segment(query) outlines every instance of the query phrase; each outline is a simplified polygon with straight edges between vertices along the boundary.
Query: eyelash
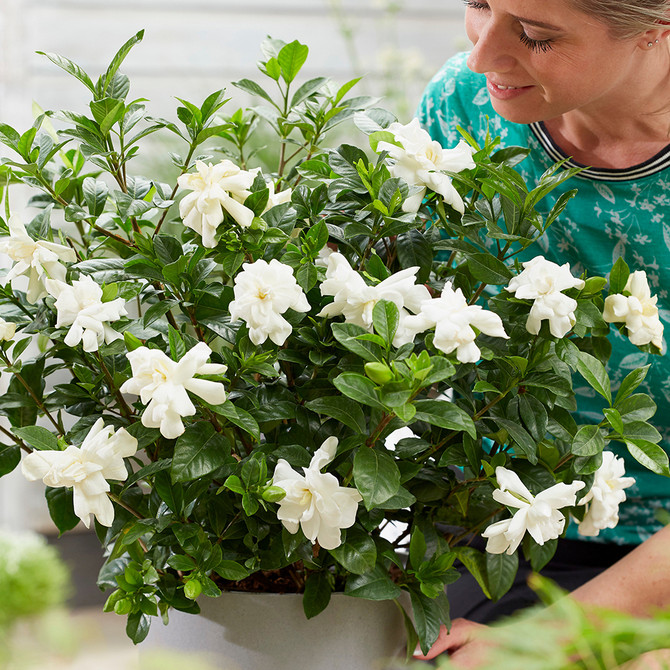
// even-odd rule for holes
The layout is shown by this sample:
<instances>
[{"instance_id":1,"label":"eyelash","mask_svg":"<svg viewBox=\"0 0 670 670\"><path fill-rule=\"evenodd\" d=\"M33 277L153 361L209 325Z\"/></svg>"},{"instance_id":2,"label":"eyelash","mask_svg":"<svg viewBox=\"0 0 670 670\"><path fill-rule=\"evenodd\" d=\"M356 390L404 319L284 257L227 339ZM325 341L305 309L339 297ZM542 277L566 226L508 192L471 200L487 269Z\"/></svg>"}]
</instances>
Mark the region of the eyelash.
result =
<instances>
[{"instance_id":1,"label":"eyelash","mask_svg":"<svg viewBox=\"0 0 670 670\"><path fill-rule=\"evenodd\" d=\"M534 52L539 52L546 53L552 49L553 49L552 40L535 40L522 31L519 37L520 42L529 49ZM467 8L478 10L483 10L488 8L488 5L474 0L463 0Z\"/></svg>"}]
</instances>

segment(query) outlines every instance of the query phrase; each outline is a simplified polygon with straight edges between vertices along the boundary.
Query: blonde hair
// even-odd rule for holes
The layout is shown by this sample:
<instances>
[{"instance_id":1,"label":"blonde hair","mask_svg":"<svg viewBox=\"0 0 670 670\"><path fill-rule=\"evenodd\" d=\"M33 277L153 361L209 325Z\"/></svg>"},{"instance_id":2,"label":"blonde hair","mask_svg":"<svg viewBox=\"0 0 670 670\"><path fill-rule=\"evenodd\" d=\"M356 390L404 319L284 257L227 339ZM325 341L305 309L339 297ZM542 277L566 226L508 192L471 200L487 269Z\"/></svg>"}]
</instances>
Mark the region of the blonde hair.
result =
<instances>
[{"instance_id":1,"label":"blonde hair","mask_svg":"<svg viewBox=\"0 0 670 670\"><path fill-rule=\"evenodd\" d=\"M659 28L659 24L665 23L670 20L670 0L569 0L577 9L596 18L609 26L613 36L623 39L634 37L647 31Z\"/></svg>"}]
</instances>

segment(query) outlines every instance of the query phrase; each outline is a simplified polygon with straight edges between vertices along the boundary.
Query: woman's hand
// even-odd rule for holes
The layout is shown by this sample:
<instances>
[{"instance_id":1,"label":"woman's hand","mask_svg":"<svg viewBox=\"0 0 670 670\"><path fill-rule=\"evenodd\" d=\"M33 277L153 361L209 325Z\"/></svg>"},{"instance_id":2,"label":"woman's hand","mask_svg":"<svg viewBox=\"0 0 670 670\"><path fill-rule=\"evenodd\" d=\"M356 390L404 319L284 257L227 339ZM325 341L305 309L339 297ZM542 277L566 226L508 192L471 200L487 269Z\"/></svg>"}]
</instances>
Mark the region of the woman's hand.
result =
<instances>
[{"instance_id":1,"label":"woman's hand","mask_svg":"<svg viewBox=\"0 0 670 670\"><path fill-rule=\"evenodd\" d=\"M483 667L490 648L490 644L477 639L482 632L487 630L487 626L460 618L453 621L449 632L445 626L441 627L438 638L426 655L422 654L418 649L415 653L415 659L430 660L443 653L447 653L455 667L467 669Z\"/></svg>"}]
</instances>

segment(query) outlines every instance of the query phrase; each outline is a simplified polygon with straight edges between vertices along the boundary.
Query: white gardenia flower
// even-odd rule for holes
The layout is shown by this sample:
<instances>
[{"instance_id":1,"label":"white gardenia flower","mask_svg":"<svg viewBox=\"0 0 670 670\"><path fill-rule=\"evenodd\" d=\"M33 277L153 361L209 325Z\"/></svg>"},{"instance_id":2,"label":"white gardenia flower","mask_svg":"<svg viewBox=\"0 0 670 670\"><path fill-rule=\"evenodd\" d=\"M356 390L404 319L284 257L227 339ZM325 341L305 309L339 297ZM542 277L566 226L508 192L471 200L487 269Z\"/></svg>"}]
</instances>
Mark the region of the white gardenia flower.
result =
<instances>
[{"instance_id":1,"label":"white gardenia flower","mask_svg":"<svg viewBox=\"0 0 670 670\"><path fill-rule=\"evenodd\" d=\"M265 212L278 205L291 202L292 190L289 188L275 194L275 183L271 181L266 184L269 190L269 196L267 204L264 211Z\"/></svg>"},{"instance_id":2,"label":"white gardenia flower","mask_svg":"<svg viewBox=\"0 0 670 670\"><path fill-rule=\"evenodd\" d=\"M632 343L639 346L651 343L661 350L663 342L663 325L660 320L656 304L657 296L652 296L645 271L636 271L631 273L624 288L630 295L617 294L606 296L603 316L606 322L624 322L628 331L629 338Z\"/></svg>"},{"instance_id":3,"label":"white gardenia flower","mask_svg":"<svg viewBox=\"0 0 670 670\"><path fill-rule=\"evenodd\" d=\"M462 363L477 362L482 354L475 341L477 335L474 328L490 336L508 339L502 321L498 315L477 305L469 305L460 288L455 290L450 283L446 283L440 297L423 302L419 314L406 320L406 327L418 333L435 327L434 346L447 354L456 351L456 357Z\"/></svg>"},{"instance_id":4,"label":"white gardenia flower","mask_svg":"<svg viewBox=\"0 0 670 670\"><path fill-rule=\"evenodd\" d=\"M445 149L420 126L419 121L415 118L408 124L392 123L386 130L392 133L402 148L387 142L379 142L377 151L388 151L390 157L396 161L389 169L393 176L404 179L409 185L421 187L419 192L404 201L403 210L407 212L416 212L421 204L427 188L441 195L445 202L461 213L465 212L462 198L453 186L451 178L440 171L458 172L475 167L471 147L462 140L455 148Z\"/></svg>"},{"instance_id":5,"label":"white gardenia flower","mask_svg":"<svg viewBox=\"0 0 670 670\"><path fill-rule=\"evenodd\" d=\"M363 498L355 488L341 487L336 477L329 473L321 473L321 469L332 461L336 454L338 442L337 437L328 437L312 457L309 467L303 469L304 475L298 473L283 459L279 459L273 477L273 485L285 490L286 495L279 503L277 517L291 534L295 534L300 526L307 538L313 543L317 542L325 549L334 549L341 544L341 529L351 527L355 522L358 504Z\"/></svg>"},{"instance_id":6,"label":"white gardenia flower","mask_svg":"<svg viewBox=\"0 0 670 670\"><path fill-rule=\"evenodd\" d=\"M241 319L247 323L250 340L257 345L262 344L268 337L277 345L281 347L292 332L292 325L281 315L290 309L300 312L308 312L311 307L305 295L295 279L292 268L273 258L269 263L261 259L251 264L247 263L243 264L243 270L235 278L234 294L235 298L228 307L232 322Z\"/></svg>"},{"instance_id":7,"label":"white gardenia flower","mask_svg":"<svg viewBox=\"0 0 670 670\"><path fill-rule=\"evenodd\" d=\"M499 466L496 470L496 476L500 488L493 491L493 498L501 504L518 509L511 518L494 523L486 528L482 536L488 539L486 549L489 553L498 554L502 553L513 554L519 546L528 531L536 543L540 545L561 535L565 524L565 516L558 510L564 507L574 506L576 502L576 493L585 486L584 482L576 481L570 484L558 483L534 496L530 492L514 472Z\"/></svg>"},{"instance_id":8,"label":"white gardenia flower","mask_svg":"<svg viewBox=\"0 0 670 670\"><path fill-rule=\"evenodd\" d=\"M395 451L398 442L404 439L417 437L415 433L407 426L405 426L391 432L384 440L384 447L390 451Z\"/></svg>"},{"instance_id":9,"label":"white gardenia flower","mask_svg":"<svg viewBox=\"0 0 670 670\"><path fill-rule=\"evenodd\" d=\"M68 446L64 451L36 450L22 459L21 467L24 475L30 481L41 479L48 487L69 487L73 488L74 511L88 529L90 522L90 515L93 514L101 525L110 527L114 519L114 508L107 494L111 488L107 480L126 480L127 472L123 459L135 454L137 449L137 440L122 427L115 432L113 426L105 426L101 417L92 427L80 447Z\"/></svg>"},{"instance_id":10,"label":"white gardenia flower","mask_svg":"<svg viewBox=\"0 0 670 670\"><path fill-rule=\"evenodd\" d=\"M197 411L186 391L193 393L212 405L222 404L226 398L223 383L195 378L195 375L223 375L227 369L225 365L206 363L212 353L207 344L200 342L176 362L159 350L140 347L126 354L131 366L133 376L122 385L120 392L138 394L143 404L147 405L141 419L143 425L152 428L159 428L162 435L170 440L184 433L185 429L181 417L194 415Z\"/></svg>"},{"instance_id":11,"label":"white gardenia flower","mask_svg":"<svg viewBox=\"0 0 670 670\"><path fill-rule=\"evenodd\" d=\"M6 276L6 281L10 282L15 278L23 275L28 276L29 281L26 299L33 304L47 295L44 282L49 278L64 281L66 276L66 267L61 263L68 262L74 262L76 258L75 252L67 246L42 240L35 241L27 234L25 226L18 215L12 215L8 222L10 235L0 238L0 252L8 255L15 264Z\"/></svg>"},{"instance_id":12,"label":"white gardenia flower","mask_svg":"<svg viewBox=\"0 0 670 670\"><path fill-rule=\"evenodd\" d=\"M602 464L596 472L592 487L579 504L588 506L586 513L578 528L579 534L586 536L596 536L601 529L614 528L617 524L619 519L618 514L619 505L627 499L624 490L635 483L634 477L625 477L624 459L616 457L611 451L604 451Z\"/></svg>"},{"instance_id":13,"label":"white gardenia flower","mask_svg":"<svg viewBox=\"0 0 670 670\"><path fill-rule=\"evenodd\" d=\"M181 175L177 181L181 188L193 191L182 199L179 206L180 215L185 225L201 235L203 247L212 248L216 247L215 232L223 220L224 210L242 227L249 227L254 217L254 212L242 204L250 194L249 189L254 182L258 169L247 171L242 170L227 158L216 165L206 164L202 161L196 161L197 172Z\"/></svg>"},{"instance_id":14,"label":"white gardenia flower","mask_svg":"<svg viewBox=\"0 0 670 670\"><path fill-rule=\"evenodd\" d=\"M538 334L543 320L548 320L551 334L558 338L564 337L576 323L574 312L577 306L577 301L563 294L562 291L572 288L584 288L584 281L572 276L568 263L561 266L547 260L541 255L523 264L524 270L511 280L506 290L515 294L517 298L534 300L525 326L530 334Z\"/></svg>"},{"instance_id":15,"label":"white gardenia flower","mask_svg":"<svg viewBox=\"0 0 670 670\"><path fill-rule=\"evenodd\" d=\"M97 351L104 342L108 344L123 337L108 324L119 319L127 313L124 300L119 298L106 302L102 302L103 289L89 275L84 275L70 285L58 280L46 279L45 286L49 293L56 298L57 319L56 327L71 326L64 339L66 345L73 347L82 342L84 351L90 352Z\"/></svg>"},{"instance_id":16,"label":"white gardenia flower","mask_svg":"<svg viewBox=\"0 0 670 670\"><path fill-rule=\"evenodd\" d=\"M0 340L7 341L12 340L15 334L16 330L16 323L8 322L1 318L0 319Z\"/></svg>"},{"instance_id":17,"label":"white gardenia flower","mask_svg":"<svg viewBox=\"0 0 670 670\"><path fill-rule=\"evenodd\" d=\"M367 285L361 275L352 268L346 258L337 251L328 256L327 261L326 280L320 285L321 295L334 297L334 301L322 309L317 316L331 317L342 315L347 323L352 323L372 332L373 326L373 310L378 301L385 300L392 302L398 307L400 319L393 345L398 347L413 340L416 332L405 327L405 321L410 315L409 311L417 313L425 301L430 299L430 293L426 287L416 283L417 267L409 268L396 273L374 286Z\"/></svg>"}]
</instances>

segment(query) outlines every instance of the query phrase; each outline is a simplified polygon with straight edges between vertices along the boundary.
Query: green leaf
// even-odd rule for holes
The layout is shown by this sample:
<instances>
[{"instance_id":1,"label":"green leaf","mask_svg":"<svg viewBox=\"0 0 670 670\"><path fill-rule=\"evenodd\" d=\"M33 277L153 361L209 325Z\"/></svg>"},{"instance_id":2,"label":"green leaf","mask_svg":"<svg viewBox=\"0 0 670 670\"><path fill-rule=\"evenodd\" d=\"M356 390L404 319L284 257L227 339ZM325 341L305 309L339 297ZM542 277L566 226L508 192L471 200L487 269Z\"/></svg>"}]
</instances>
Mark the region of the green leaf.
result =
<instances>
[{"instance_id":1,"label":"green leaf","mask_svg":"<svg viewBox=\"0 0 670 670\"><path fill-rule=\"evenodd\" d=\"M55 488L47 487L45 491L45 496L48 508L51 518L61 534L74 528L78 524L80 520L74 512L73 501L73 490L64 488Z\"/></svg>"},{"instance_id":2,"label":"green leaf","mask_svg":"<svg viewBox=\"0 0 670 670\"><path fill-rule=\"evenodd\" d=\"M346 541L336 548L329 551L342 566L351 573L362 575L374 569L377 558L377 550L374 540L366 533L357 529L348 529L347 534Z\"/></svg>"},{"instance_id":3,"label":"green leaf","mask_svg":"<svg viewBox=\"0 0 670 670\"><path fill-rule=\"evenodd\" d=\"M97 93L99 98L103 98L115 74L133 46L140 42L143 38L145 30L141 30L126 42L115 55L107 69L99 84L101 84L100 89Z\"/></svg>"},{"instance_id":4,"label":"green leaf","mask_svg":"<svg viewBox=\"0 0 670 670\"><path fill-rule=\"evenodd\" d=\"M81 82L93 93L95 93L95 87L92 81L86 72L80 67L73 62L66 58L54 53L48 53L37 51L36 53L45 56L55 64L73 76Z\"/></svg>"},{"instance_id":5,"label":"green leaf","mask_svg":"<svg viewBox=\"0 0 670 670\"><path fill-rule=\"evenodd\" d=\"M622 401L631 395L634 390L640 385L647 375L650 365L646 365L635 369L626 376L619 387L615 398L614 405L615 407Z\"/></svg>"},{"instance_id":6,"label":"green leaf","mask_svg":"<svg viewBox=\"0 0 670 670\"><path fill-rule=\"evenodd\" d=\"M450 621L449 614L449 602L445 594L442 594L435 599L429 598L422 593L411 589L410 594L414 623L420 640L422 652L426 654L430 648L437 639L442 624L449 625Z\"/></svg>"},{"instance_id":7,"label":"green leaf","mask_svg":"<svg viewBox=\"0 0 670 670\"><path fill-rule=\"evenodd\" d=\"M655 402L646 394L634 394L617 403L616 408L624 421L645 421L649 419L655 414L657 407Z\"/></svg>"},{"instance_id":8,"label":"green leaf","mask_svg":"<svg viewBox=\"0 0 670 670\"><path fill-rule=\"evenodd\" d=\"M373 308L373 325L376 332L385 340L387 347L391 346L399 324L399 311L396 305L392 302L385 300L379 300Z\"/></svg>"},{"instance_id":9,"label":"green leaf","mask_svg":"<svg viewBox=\"0 0 670 670\"><path fill-rule=\"evenodd\" d=\"M196 564L193 558L189 556L182 554L174 554L168 558L167 562L169 566L176 570L186 572L192 571L196 568Z\"/></svg>"},{"instance_id":10,"label":"green leaf","mask_svg":"<svg viewBox=\"0 0 670 670\"><path fill-rule=\"evenodd\" d=\"M107 97L100 100L91 102L90 107L93 115L100 128L101 133L106 136L109 132L115 123L122 119L125 111L125 106L123 101Z\"/></svg>"},{"instance_id":11,"label":"green leaf","mask_svg":"<svg viewBox=\"0 0 670 670\"><path fill-rule=\"evenodd\" d=\"M177 440L175 444L171 473L173 481L178 482L189 481L206 475L216 470L225 464L231 452L231 447L226 437L216 431L210 422L199 422L187 427L185 431Z\"/></svg>"},{"instance_id":12,"label":"green leaf","mask_svg":"<svg viewBox=\"0 0 670 670\"><path fill-rule=\"evenodd\" d=\"M611 404L612 400L610 382L606 369L598 359L586 352L580 351L578 357L577 370L589 384L594 389Z\"/></svg>"},{"instance_id":13,"label":"green leaf","mask_svg":"<svg viewBox=\"0 0 670 670\"><path fill-rule=\"evenodd\" d=\"M45 428L38 426L25 426L27 427L13 429L14 434L31 446L39 450L59 450L57 437Z\"/></svg>"},{"instance_id":14,"label":"green leaf","mask_svg":"<svg viewBox=\"0 0 670 670\"><path fill-rule=\"evenodd\" d=\"M614 431L622 435L624 431L624 424L621 416L618 410L614 408L604 408L603 413L608 422Z\"/></svg>"},{"instance_id":15,"label":"green leaf","mask_svg":"<svg viewBox=\"0 0 670 670\"><path fill-rule=\"evenodd\" d=\"M448 401L438 400L427 399L414 402L417 410L414 420L423 421L441 428L458 431L464 431L472 437L476 439L477 433L472 419L466 412L456 405Z\"/></svg>"},{"instance_id":16,"label":"green leaf","mask_svg":"<svg viewBox=\"0 0 670 670\"><path fill-rule=\"evenodd\" d=\"M365 447L360 447L355 457L353 473L356 487L362 496L366 507L369 510L386 501L396 494L399 490L401 477L400 472L393 458L388 454Z\"/></svg>"},{"instance_id":17,"label":"green leaf","mask_svg":"<svg viewBox=\"0 0 670 670\"><path fill-rule=\"evenodd\" d=\"M609 293L611 294L622 293L628 280L630 273L629 267L625 262L622 257L618 257L612 268L609 277Z\"/></svg>"},{"instance_id":18,"label":"green leaf","mask_svg":"<svg viewBox=\"0 0 670 670\"><path fill-rule=\"evenodd\" d=\"M418 284L427 281L433 261L434 251L430 243L424 235L419 230L411 230L408 232L397 236L396 247L398 255L398 259L402 268L405 269L418 266L419 270L416 275Z\"/></svg>"},{"instance_id":19,"label":"green leaf","mask_svg":"<svg viewBox=\"0 0 670 670\"><path fill-rule=\"evenodd\" d=\"M636 440L641 439L650 442L657 443L662 439L660 434L656 428L644 421L632 421L625 423L623 435L625 440Z\"/></svg>"},{"instance_id":20,"label":"green leaf","mask_svg":"<svg viewBox=\"0 0 670 670\"><path fill-rule=\"evenodd\" d=\"M151 618L146 614L142 612L136 612L129 615L126 626L126 633L131 640L136 644L140 643L147 637L151 623Z\"/></svg>"},{"instance_id":21,"label":"green leaf","mask_svg":"<svg viewBox=\"0 0 670 670\"><path fill-rule=\"evenodd\" d=\"M519 559L516 553L509 555L505 553L499 554L494 554L486 553L486 566L487 580L491 596L494 601L500 599L512 586L518 569Z\"/></svg>"},{"instance_id":22,"label":"green leaf","mask_svg":"<svg viewBox=\"0 0 670 670\"><path fill-rule=\"evenodd\" d=\"M95 179L91 177L87 177L83 180L82 187L83 195L91 216L99 216L104 210L109 191L107 186L103 181Z\"/></svg>"},{"instance_id":23,"label":"green leaf","mask_svg":"<svg viewBox=\"0 0 670 670\"><path fill-rule=\"evenodd\" d=\"M310 573L305 583L305 589L302 602L305 616L310 619L316 616L324 610L329 604L332 590L329 578L327 573L319 571Z\"/></svg>"},{"instance_id":24,"label":"green leaf","mask_svg":"<svg viewBox=\"0 0 670 670\"><path fill-rule=\"evenodd\" d=\"M171 356L173 360L178 361L186 354L186 345L182 337L180 332L171 325L169 325L169 331L168 336Z\"/></svg>"},{"instance_id":25,"label":"green leaf","mask_svg":"<svg viewBox=\"0 0 670 670\"><path fill-rule=\"evenodd\" d=\"M324 86L324 84L329 80L325 77L318 77L309 80L300 86L293 96L290 105L293 107L299 104L315 93Z\"/></svg>"},{"instance_id":26,"label":"green leaf","mask_svg":"<svg viewBox=\"0 0 670 670\"><path fill-rule=\"evenodd\" d=\"M294 41L284 46L279 52L277 59L281 68L282 76L285 82L289 83L293 81L305 62L309 52L309 48L295 39Z\"/></svg>"},{"instance_id":27,"label":"green leaf","mask_svg":"<svg viewBox=\"0 0 670 670\"><path fill-rule=\"evenodd\" d=\"M366 361L372 362L376 361L380 362L383 361L382 351L379 346L371 342L358 339L358 336L367 335L367 331L361 327L353 324L341 323L332 323L331 328L335 339L343 346L350 351Z\"/></svg>"},{"instance_id":28,"label":"green leaf","mask_svg":"<svg viewBox=\"0 0 670 670\"><path fill-rule=\"evenodd\" d=\"M530 547L528 551L530 558L531 566L534 571L539 572L553 557L556 551L558 539L546 541L544 545L539 545L535 542L529 542Z\"/></svg>"},{"instance_id":29,"label":"green leaf","mask_svg":"<svg viewBox=\"0 0 670 670\"><path fill-rule=\"evenodd\" d=\"M537 452L537 443L533 438L524 428L514 421L495 416L492 420L507 431L512 441L514 448L519 448L526 456L531 463L536 464L538 459Z\"/></svg>"},{"instance_id":30,"label":"green leaf","mask_svg":"<svg viewBox=\"0 0 670 670\"><path fill-rule=\"evenodd\" d=\"M572 443L571 452L576 455L586 457L593 456L602 452L606 445L605 440L597 425L587 425L581 427L575 436Z\"/></svg>"},{"instance_id":31,"label":"green leaf","mask_svg":"<svg viewBox=\"0 0 670 670\"><path fill-rule=\"evenodd\" d=\"M359 404L350 398L339 396L329 396L315 399L306 403L307 408L317 413L331 417L351 428L358 433L367 434L367 428L365 415Z\"/></svg>"},{"instance_id":32,"label":"green leaf","mask_svg":"<svg viewBox=\"0 0 670 670\"><path fill-rule=\"evenodd\" d=\"M386 571L378 565L375 569L363 575L350 575L345 586L345 594L350 596L373 600L389 600L398 598L402 592L399 586L392 581Z\"/></svg>"},{"instance_id":33,"label":"green leaf","mask_svg":"<svg viewBox=\"0 0 670 670\"><path fill-rule=\"evenodd\" d=\"M668 454L658 445L648 441L635 439L626 441L626 445L631 456L648 469L658 474L670 476L668 460Z\"/></svg>"},{"instance_id":34,"label":"green leaf","mask_svg":"<svg viewBox=\"0 0 670 670\"><path fill-rule=\"evenodd\" d=\"M477 581L485 596L490 599L491 598L486 577L486 558L482 553L472 547L462 546L453 547L452 550L470 573Z\"/></svg>"},{"instance_id":35,"label":"green leaf","mask_svg":"<svg viewBox=\"0 0 670 670\"><path fill-rule=\"evenodd\" d=\"M513 275L504 263L491 254L485 253L477 253L469 257L467 261L468 268L475 279L484 283L493 285L508 284Z\"/></svg>"},{"instance_id":36,"label":"green leaf","mask_svg":"<svg viewBox=\"0 0 670 670\"><path fill-rule=\"evenodd\" d=\"M356 373L347 372L341 374L333 380L334 386L342 393L346 396L356 401L368 406L379 409L385 409L380 401L374 382L366 377Z\"/></svg>"},{"instance_id":37,"label":"green leaf","mask_svg":"<svg viewBox=\"0 0 670 670\"><path fill-rule=\"evenodd\" d=\"M245 78L232 83L233 85L242 90L253 95L261 97L274 105L275 104L270 95L258 84L252 80Z\"/></svg>"},{"instance_id":38,"label":"green leaf","mask_svg":"<svg viewBox=\"0 0 670 670\"><path fill-rule=\"evenodd\" d=\"M415 526L411 534L409 554L410 564L414 569L418 569L424 559L427 548L425 537L417 525Z\"/></svg>"},{"instance_id":39,"label":"green leaf","mask_svg":"<svg viewBox=\"0 0 670 670\"><path fill-rule=\"evenodd\" d=\"M230 560L223 560L219 562L214 571L224 579L232 581L239 581L249 576L250 571L237 562Z\"/></svg>"},{"instance_id":40,"label":"green leaf","mask_svg":"<svg viewBox=\"0 0 670 670\"><path fill-rule=\"evenodd\" d=\"M231 423L241 428L250 435L258 442L260 441L260 429L257 420L248 412L235 406L232 402L228 401L223 404L211 408L219 415L223 416Z\"/></svg>"},{"instance_id":41,"label":"green leaf","mask_svg":"<svg viewBox=\"0 0 670 670\"><path fill-rule=\"evenodd\" d=\"M0 477L10 473L17 467L21 460L21 451L20 447L13 445L0 445Z\"/></svg>"}]
</instances>

